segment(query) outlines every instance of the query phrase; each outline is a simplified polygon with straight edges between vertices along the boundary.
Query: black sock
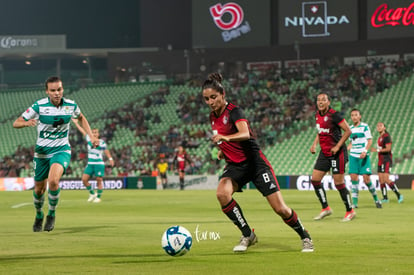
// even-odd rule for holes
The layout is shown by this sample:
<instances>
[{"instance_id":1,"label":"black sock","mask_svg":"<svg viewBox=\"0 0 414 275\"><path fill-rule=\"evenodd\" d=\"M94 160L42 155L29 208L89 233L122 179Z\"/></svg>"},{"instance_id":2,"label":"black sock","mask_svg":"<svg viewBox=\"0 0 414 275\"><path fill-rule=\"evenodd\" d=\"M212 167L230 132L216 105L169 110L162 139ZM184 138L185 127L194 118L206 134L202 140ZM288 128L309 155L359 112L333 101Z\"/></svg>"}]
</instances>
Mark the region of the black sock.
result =
<instances>
[{"instance_id":1,"label":"black sock","mask_svg":"<svg viewBox=\"0 0 414 275\"><path fill-rule=\"evenodd\" d=\"M396 194L398 199L400 199L400 195L401 195L399 192L398 188L394 182L392 182L388 184L392 191Z\"/></svg>"},{"instance_id":2,"label":"black sock","mask_svg":"<svg viewBox=\"0 0 414 275\"><path fill-rule=\"evenodd\" d=\"M184 178L181 178L179 179L180 183L180 189L183 190L184 188Z\"/></svg>"},{"instance_id":3,"label":"black sock","mask_svg":"<svg viewBox=\"0 0 414 275\"><path fill-rule=\"evenodd\" d=\"M297 216L296 212L292 209L291 208L292 212L291 216L285 219L283 219L285 223L295 230L301 238L302 239L309 238L310 240L310 236L308 232L309 231L306 231L301 223L300 219Z\"/></svg>"},{"instance_id":4,"label":"black sock","mask_svg":"<svg viewBox=\"0 0 414 275\"><path fill-rule=\"evenodd\" d=\"M250 236L252 231L251 230L244 217L242 211L240 207L234 199L232 199L228 204L222 207L222 210L235 225L239 228L243 235L243 236L248 237Z\"/></svg>"},{"instance_id":5,"label":"black sock","mask_svg":"<svg viewBox=\"0 0 414 275\"><path fill-rule=\"evenodd\" d=\"M329 206L328 205L328 204L325 190L322 185L321 182L313 181L312 180L312 184L314 188L316 194L321 204L323 209Z\"/></svg>"},{"instance_id":6,"label":"black sock","mask_svg":"<svg viewBox=\"0 0 414 275\"><path fill-rule=\"evenodd\" d=\"M380 184L381 191L382 193L383 199L387 200L388 198L387 193L387 189L385 184Z\"/></svg>"},{"instance_id":7,"label":"black sock","mask_svg":"<svg viewBox=\"0 0 414 275\"><path fill-rule=\"evenodd\" d=\"M345 206L347 212L352 210L351 199L351 197L348 189L347 189L345 184L344 183L342 184L336 185L336 187L340 194L342 200Z\"/></svg>"}]
</instances>

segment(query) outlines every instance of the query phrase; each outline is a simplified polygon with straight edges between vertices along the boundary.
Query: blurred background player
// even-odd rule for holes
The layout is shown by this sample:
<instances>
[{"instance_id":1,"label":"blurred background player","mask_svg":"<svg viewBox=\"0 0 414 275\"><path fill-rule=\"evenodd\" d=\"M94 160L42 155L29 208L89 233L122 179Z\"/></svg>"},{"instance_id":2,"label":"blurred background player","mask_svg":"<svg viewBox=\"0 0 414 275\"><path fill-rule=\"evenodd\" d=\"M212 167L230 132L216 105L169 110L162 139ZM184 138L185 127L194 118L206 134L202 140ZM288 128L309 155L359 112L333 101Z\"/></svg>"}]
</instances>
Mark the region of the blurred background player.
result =
<instances>
[{"instance_id":1,"label":"blurred background player","mask_svg":"<svg viewBox=\"0 0 414 275\"><path fill-rule=\"evenodd\" d=\"M359 175L363 175L363 181L367 186L373 198L377 208L382 208L382 205L377 196L375 186L371 183L370 176L372 174L370 156L369 151L372 144L372 137L369 125L361 121L361 112L357 109L353 109L351 112L351 119L353 123L350 127L352 133L350 137L350 143L348 146L348 150L350 150L349 165L349 172L352 184L352 190L351 188L353 208L358 208L359 177Z\"/></svg>"},{"instance_id":2,"label":"blurred background player","mask_svg":"<svg viewBox=\"0 0 414 275\"><path fill-rule=\"evenodd\" d=\"M101 198L103 191L103 180L105 169L105 163L103 159L103 154L104 152L109 161L111 166L114 167L114 162L109 150L107 148L105 141L99 138L99 129L92 129L92 136L99 140L99 145L93 148L91 141L91 137L81 128L76 119L72 119L74 123L82 134L86 138L88 151L88 162L86 167L82 176L82 181L84 185L89 192L88 202L92 202L97 203L101 202ZM97 186L97 192L94 191L89 181L92 176L96 176Z\"/></svg>"},{"instance_id":3,"label":"blurred background player","mask_svg":"<svg viewBox=\"0 0 414 275\"><path fill-rule=\"evenodd\" d=\"M251 181L254 183L257 188L267 200L272 208L283 220L288 225L299 235L302 241L302 252L313 252L314 248L312 240L308 232L303 226L295 211L287 206L284 201L275 175L273 169L261 150L253 135L248 121L241 108L230 103L225 98L225 93L222 83L223 77L218 73L209 74L202 87L202 92L205 103L211 108L210 118L210 122L213 132L212 141L219 147L218 156L219 159L225 159L227 164L220 178L216 193L217 198L224 214L238 227L242 234L239 244L233 248L233 252L245 252L248 247L256 243L257 239L256 235L247 222L239 205L233 198L234 192L241 192L243 187Z\"/></svg>"},{"instance_id":4,"label":"blurred background player","mask_svg":"<svg viewBox=\"0 0 414 275\"><path fill-rule=\"evenodd\" d=\"M332 169L332 175L336 189L339 191L342 200L345 206L346 213L342 221L346 222L352 220L356 214L352 207L350 194L345 184L344 177L346 163L348 159L345 142L352 133L347 122L340 114L330 107L330 100L327 94L322 93L317 96L316 128L318 132L310 150L313 155L316 151L316 147L319 141L321 149L312 174L312 184L316 194L321 204L322 208L321 212L313 220L320 220L332 214L332 210L328 203L325 190L321 182L325 174ZM345 131L343 136L341 130Z\"/></svg>"},{"instance_id":5,"label":"blurred background player","mask_svg":"<svg viewBox=\"0 0 414 275\"><path fill-rule=\"evenodd\" d=\"M53 231L55 223L55 211L59 201L60 193L59 181L69 165L71 157L71 149L68 138L69 137L70 121L73 118L78 119L80 124L84 131L90 135L92 134L88 121L83 115L78 105L72 100L67 99L62 96L64 91L62 82L59 77L53 76L47 79L45 85L47 97L37 101L30 107L18 118L13 123L13 128L33 127L37 126L37 138L34 156L34 170L35 174L34 178L35 184L33 193L33 197L36 214L35 221L33 225L33 232L41 232L44 216L42 208L45 200L44 194L48 186L48 195L49 209L43 231ZM92 136L91 141L92 146L98 146L99 140Z\"/></svg>"},{"instance_id":6,"label":"blurred background player","mask_svg":"<svg viewBox=\"0 0 414 275\"><path fill-rule=\"evenodd\" d=\"M383 196L382 202L385 203L389 202L386 184L390 187L390 188L396 195L399 203L402 203L404 199L402 194L400 194L399 190L396 184L389 179L389 175L392 165L392 142L391 137L386 128L385 124L382 122L378 122L376 129L380 135L377 142L377 149L373 148L370 150L378 152L378 173L381 191Z\"/></svg>"},{"instance_id":7,"label":"blurred background player","mask_svg":"<svg viewBox=\"0 0 414 275\"><path fill-rule=\"evenodd\" d=\"M192 163L190 159L183 146L179 146L177 150L176 154L173 160L173 167L174 167L178 170L180 186L180 190L184 190L184 182L185 172L186 162L191 165Z\"/></svg>"},{"instance_id":8,"label":"blurred background player","mask_svg":"<svg viewBox=\"0 0 414 275\"><path fill-rule=\"evenodd\" d=\"M167 189L168 185L167 170L168 172L168 163L165 159L165 155L164 154L160 154L159 160L157 161L156 168L158 170L161 181L163 188L163 189Z\"/></svg>"}]
</instances>

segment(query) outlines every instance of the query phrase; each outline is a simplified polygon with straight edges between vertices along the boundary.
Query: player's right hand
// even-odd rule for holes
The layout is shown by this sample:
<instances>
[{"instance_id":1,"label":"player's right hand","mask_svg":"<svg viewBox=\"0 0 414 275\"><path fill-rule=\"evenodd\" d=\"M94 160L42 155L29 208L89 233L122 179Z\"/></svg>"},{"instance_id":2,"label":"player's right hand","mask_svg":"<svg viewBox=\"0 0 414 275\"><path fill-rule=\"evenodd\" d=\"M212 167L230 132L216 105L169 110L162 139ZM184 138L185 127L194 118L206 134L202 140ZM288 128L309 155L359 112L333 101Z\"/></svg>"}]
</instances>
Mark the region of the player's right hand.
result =
<instances>
[{"instance_id":1,"label":"player's right hand","mask_svg":"<svg viewBox=\"0 0 414 275\"><path fill-rule=\"evenodd\" d=\"M37 120L35 119L31 119L27 121L26 122L26 127L33 127L37 126Z\"/></svg>"},{"instance_id":2,"label":"player's right hand","mask_svg":"<svg viewBox=\"0 0 414 275\"><path fill-rule=\"evenodd\" d=\"M310 149L310 152L313 154L317 153L316 152L316 146L312 145Z\"/></svg>"}]
</instances>

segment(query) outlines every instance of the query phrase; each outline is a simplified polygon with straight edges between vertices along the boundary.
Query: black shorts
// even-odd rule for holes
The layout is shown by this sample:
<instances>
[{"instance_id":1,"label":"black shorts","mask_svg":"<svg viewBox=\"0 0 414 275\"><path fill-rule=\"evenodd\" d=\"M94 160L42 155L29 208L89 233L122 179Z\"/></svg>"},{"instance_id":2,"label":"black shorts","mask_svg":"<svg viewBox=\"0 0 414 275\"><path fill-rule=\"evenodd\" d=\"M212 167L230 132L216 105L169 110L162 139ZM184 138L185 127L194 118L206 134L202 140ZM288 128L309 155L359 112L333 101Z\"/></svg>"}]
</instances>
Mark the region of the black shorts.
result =
<instances>
[{"instance_id":1,"label":"black shorts","mask_svg":"<svg viewBox=\"0 0 414 275\"><path fill-rule=\"evenodd\" d=\"M328 157L323 154L321 150L318 157L318 158L313 169L326 172L332 169L332 174L344 174L345 172L345 168L346 164L348 161L348 157L347 150L342 149L336 154L332 156Z\"/></svg>"},{"instance_id":2,"label":"black shorts","mask_svg":"<svg viewBox=\"0 0 414 275\"><path fill-rule=\"evenodd\" d=\"M380 173L390 173L391 168L392 166L392 162L390 161L386 161L378 164L377 172Z\"/></svg>"},{"instance_id":3,"label":"black shorts","mask_svg":"<svg viewBox=\"0 0 414 275\"><path fill-rule=\"evenodd\" d=\"M242 187L251 182L253 182L257 189L261 192L264 197L281 190L273 170L267 160L259 157L254 161L247 161L240 163L228 163L225 168L223 173L220 177L220 179L226 177L230 178L237 183L238 187L237 192L242 192Z\"/></svg>"},{"instance_id":4,"label":"black shorts","mask_svg":"<svg viewBox=\"0 0 414 275\"><path fill-rule=\"evenodd\" d=\"M162 179L166 179L167 177L167 173L165 172L166 173L161 173L160 171L160 176Z\"/></svg>"}]
</instances>

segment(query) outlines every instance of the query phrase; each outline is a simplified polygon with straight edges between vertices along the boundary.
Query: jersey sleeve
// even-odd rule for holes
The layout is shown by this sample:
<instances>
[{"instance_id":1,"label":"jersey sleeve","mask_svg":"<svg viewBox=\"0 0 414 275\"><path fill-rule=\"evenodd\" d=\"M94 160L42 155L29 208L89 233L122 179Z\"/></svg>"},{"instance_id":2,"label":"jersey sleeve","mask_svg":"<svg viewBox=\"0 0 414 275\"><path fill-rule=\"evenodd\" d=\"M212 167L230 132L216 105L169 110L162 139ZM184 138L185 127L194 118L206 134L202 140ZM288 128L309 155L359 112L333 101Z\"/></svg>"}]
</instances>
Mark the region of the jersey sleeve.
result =
<instances>
[{"instance_id":1,"label":"jersey sleeve","mask_svg":"<svg viewBox=\"0 0 414 275\"><path fill-rule=\"evenodd\" d=\"M242 109L238 107L235 107L230 113L230 119L236 124L238 121L243 120L247 121L247 118L246 118L244 113Z\"/></svg>"},{"instance_id":2,"label":"jersey sleeve","mask_svg":"<svg viewBox=\"0 0 414 275\"><path fill-rule=\"evenodd\" d=\"M332 117L332 121L337 125L339 125L344 119L340 114L339 112L334 112L336 113L333 113Z\"/></svg>"},{"instance_id":3,"label":"jersey sleeve","mask_svg":"<svg viewBox=\"0 0 414 275\"><path fill-rule=\"evenodd\" d=\"M37 103L35 103L30 107L20 116L24 117L22 118L27 121L31 119L38 119L39 117L39 107Z\"/></svg>"},{"instance_id":4,"label":"jersey sleeve","mask_svg":"<svg viewBox=\"0 0 414 275\"><path fill-rule=\"evenodd\" d=\"M386 135L388 136L384 137L383 142L384 145L388 144L392 144L392 141L390 135Z\"/></svg>"},{"instance_id":5,"label":"jersey sleeve","mask_svg":"<svg viewBox=\"0 0 414 275\"><path fill-rule=\"evenodd\" d=\"M75 103L74 113L73 111L72 118L76 118L75 119L79 117L81 113L81 111L78 105L76 104Z\"/></svg>"}]
</instances>

